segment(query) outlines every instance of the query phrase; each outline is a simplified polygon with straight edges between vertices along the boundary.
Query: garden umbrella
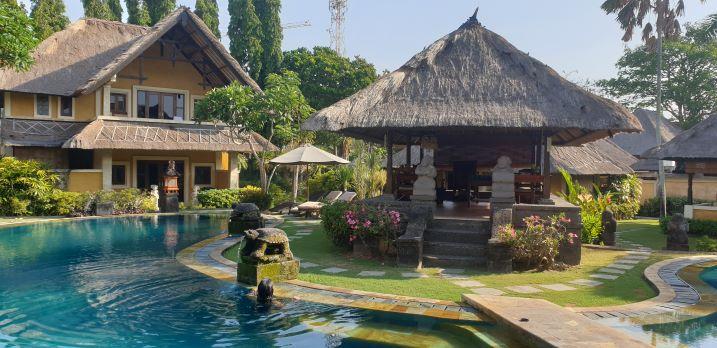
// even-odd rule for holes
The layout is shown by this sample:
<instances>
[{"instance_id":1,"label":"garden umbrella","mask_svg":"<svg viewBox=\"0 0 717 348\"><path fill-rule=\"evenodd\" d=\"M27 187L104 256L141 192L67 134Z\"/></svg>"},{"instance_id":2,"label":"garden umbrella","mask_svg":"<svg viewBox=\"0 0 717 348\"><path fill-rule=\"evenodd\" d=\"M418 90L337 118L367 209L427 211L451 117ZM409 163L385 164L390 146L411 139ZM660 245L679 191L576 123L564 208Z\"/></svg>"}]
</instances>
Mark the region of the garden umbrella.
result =
<instances>
[{"instance_id":1,"label":"garden umbrella","mask_svg":"<svg viewBox=\"0 0 717 348\"><path fill-rule=\"evenodd\" d=\"M319 164L329 165L344 164L350 163L349 161L334 155L309 144L306 144L279 156L271 160L270 162L275 164L296 165L294 183L297 188L298 166L302 165ZM294 189L294 200L296 200L297 191ZM307 186L307 197L308 195L308 184Z\"/></svg>"}]
</instances>

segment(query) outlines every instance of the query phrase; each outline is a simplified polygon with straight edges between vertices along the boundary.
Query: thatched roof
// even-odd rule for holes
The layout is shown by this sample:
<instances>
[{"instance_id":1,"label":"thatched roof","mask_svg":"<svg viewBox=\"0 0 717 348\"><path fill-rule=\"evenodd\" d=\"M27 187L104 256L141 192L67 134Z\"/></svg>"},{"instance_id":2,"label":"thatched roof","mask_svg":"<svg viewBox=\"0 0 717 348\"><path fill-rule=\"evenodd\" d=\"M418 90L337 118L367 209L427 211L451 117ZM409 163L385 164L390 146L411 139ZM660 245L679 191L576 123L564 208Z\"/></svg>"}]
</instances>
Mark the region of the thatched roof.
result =
<instances>
[{"instance_id":1,"label":"thatched roof","mask_svg":"<svg viewBox=\"0 0 717 348\"><path fill-rule=\"evenodd\" d=\"M651 149L645 152L641 157L648 158L658 158L672 160L683 160L688 159L701 160L705 159L712 160L717 160L717 115L713 115L678 135L671 140L660 147Z\"/></svg>"},{"instance_id":2,"label":"thatched roof","mask_svg":"<svg viewBox=\"0 0 717 348\"><path fill-rule=\"evenodd\" d=\"M551 152L551 173L558 173L558 168L563 168L573 175L623 175L633 173L631 166L639 160L625 151L610 140L606 139L601 139L579 146L555 146Z\"/></svg>"},{"instance_id":3,"label":"thatched roof","mask_svg":"<svg viewBox=\"0 0 717 348\"><path fill-rule=\"evenodd\" d=\"M220 126L192 124L179 124L138 121L119 121L99 119L92 122L79 132L64 143L62 148L91 149L166 150L191 151L218 151L251 152L250 146L245 142L235 140L228 128ZM276 147L258 134L252 133L252 140L257 151L276 151Z\"/></svg>"},{"instance_id":4,"label":"thatched roof","mask_svg":"<svg viewBox=\"0 0 717 348\"><path fill-rule=\"evenodd\" d=\"M551 152L551 173L558 173L558 168L565 168L571 175L623 175L633 173L631 165L639 160L622 149L610 140L606 139L601 139L578 146L555 146ZM394 167L404 166L406 162L407 147L404 148L394 153L393 158ZM420 146L412 146L411 161L413 165L417 165L420 161ZM387 161L383 160L383 166L385 167Z\"/></svg>"},{"instance_id":5,"label":"thatched roof","mask_svg":"<svg viewBox=\"0 0 717 348\"><path fill-rule=\"evenodd\" d=\"M642 133L620 134L614 136L613 141L619 146L631 154L638 157L648 150L656 146L656 129L655 124L657 112L644 109L636 109L633 113L639 121L643 129ZM682 129L674 125L667 119L663 118L661 125L663 143L667 142L682 132Z\"/></svg>"},{"instance_id":6,"label":"thatched roof","mask_svg":"<svg viewBox=\"0 0 717 348\"><path fill-rule=\"evenodd\" d=\"M17 119L9 118L3 120L0 126L0 131L5 144L9 146L26 146L49 147L59 147L67 140L81 131L88 123L82 122L57 121L49 120Z\"/></svg>"},{"instance_id":7,"label":"thatched roof","mask_svg":"<svg viewBox=\"0 0 717 348\"><path fill-rule=\"evenodd\" d=\"M561 77L554 70L516 48L499 35L483 27L474 16L455 31L440 39L415 56L403 66L392 73L384 75L371 85L348 98L315 113L303 126L306 130L326 130L375 141L381 141L386 130L392 129L399 133L430 134L440 130L448 131L459 128L463 131L472 129L489 131L503 129L547 131L554 134L553 143L577 145L621 132L636 132L641 130L639 122L628 110L618 104L590 93Z\"/></svg>"},{"instance_id":8,"label":"thatched roof","mask_svg":"<svg viewBox=\"0 0 717 348\"><path fill-rule=\"evenodd\" d=\"M258 86L231 56L201 20L192 11L185 7L180 7L151 28L110 21L88 18L73 23L63 30L53 34L38 46L34 54L35 63L29 71L0 70L0 90L70 96L75 96L90 93L106 83L160 38L179 28L184 31L183 37L190 37L196 47L201 48L196 52L182 51L185 56L200 55L215 67L211 69L194 63L211 84L222 85L235 80L240 81L259 91Z\"/></svg>"}]
</instances>

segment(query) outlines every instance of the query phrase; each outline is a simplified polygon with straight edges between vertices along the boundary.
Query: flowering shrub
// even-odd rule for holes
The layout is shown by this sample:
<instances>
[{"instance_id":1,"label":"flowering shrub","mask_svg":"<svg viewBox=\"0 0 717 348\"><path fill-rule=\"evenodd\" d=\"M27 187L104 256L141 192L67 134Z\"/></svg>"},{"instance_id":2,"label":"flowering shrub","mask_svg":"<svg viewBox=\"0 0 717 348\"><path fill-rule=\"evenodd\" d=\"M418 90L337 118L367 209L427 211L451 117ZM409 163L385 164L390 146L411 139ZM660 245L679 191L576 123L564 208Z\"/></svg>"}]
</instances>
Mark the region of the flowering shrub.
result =
<instances>
[{"instance_id":1,"label":"flowering shrub","mask_svg":"<svg viewBox=\"0 0 717 348\"><path fill-rule=\"evenodd\" d=\"M543 219L538 216L532 216L524 218L523 221L526 225L525 229L517 230L511 225L500 226L497 233L497 238L509 245L513 248L514 258L514 263L519 265L527 269L537 268L543 270L552 268L555 263L555 257L558 255L560 243L567 238L568 242L572 244L578 236L572 233L566 234L566 229L565 225L571 221L562 214L557 216L552 216L547 219Z\"/></svg>"},{"instance_id":2,"label":"flowering shrub","mask_svg":"<svg viewBox=\"0 0 717 348\"><path fill-rule=\"evenodd\" d=\"M370 239L379 240L392 242L395 241L397 232L400 224L400 213L370 206L362 204L353 204L344 214L344 219L350 231L349 241L353 243L358 239L366 245Z\"/></svg>"}]
</instances>

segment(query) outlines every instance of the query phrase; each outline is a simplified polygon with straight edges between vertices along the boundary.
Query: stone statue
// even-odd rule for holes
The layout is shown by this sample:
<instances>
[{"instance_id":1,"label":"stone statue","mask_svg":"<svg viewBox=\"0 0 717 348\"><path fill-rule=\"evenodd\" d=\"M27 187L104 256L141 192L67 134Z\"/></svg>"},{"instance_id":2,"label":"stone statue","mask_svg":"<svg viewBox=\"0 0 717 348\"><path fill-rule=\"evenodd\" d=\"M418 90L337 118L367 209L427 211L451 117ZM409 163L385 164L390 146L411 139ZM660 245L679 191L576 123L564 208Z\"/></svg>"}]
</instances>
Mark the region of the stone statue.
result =
<instances>
[{"instance_id":1,"label":"stone statue","mask_svg":"<svg viewBox=\"0 0 717 348\"><path fill-rule=\"evenodd\" d=\"M607 246L613 246L616 244L615 235L617 228L617 221L614 216L613 212L608 209L603 212L602 217L602 222L603 228L600 236L600 240Z\"/></svg>"},{"instance_id":2,"label":"stone statue","mask_svg":"<svg viewBox=\"0 0 717 348\"><path fill-rule=\"evenodd\" d=\"M412 199L424 201L434 201L436 198L436 185L435 178L437 174L437 171L433 164L434 160L432 154L425 154L420 163L415 169L415 173L417 178L413 185L413 192Z\"/></svg>"},{"instance_id":3,"label":"stone statue","mask_svg":"<svg viewBox=\"0 0 717 348\"><path fill-rule=\"evenodd\" d=\"M151 185L150 188L151 188L150 195L152 196L152 200L154 208L155 211L159 211L160 207L159 206L159 197L160 197L158 189L158 185Z\"/></svg>"},{"instance_id":4,"label":"stone statue","mask_svg":"<svg viewBox=\"0 0 717 348\"><path fill-rule=\"evenodd\" d=\"M512 209L513 205L515 202L515 175L512 166L512 162L510 158L506 156L501 156L497 161L496 165L492 171L492 183L491 204L492 210L507 209Z\"/></svg>"},{"instance_id":5,"label":"stone statue","mask_svg":"<svg viewBox=\"0 0 717 348\"><path fill-rule=\"evenodd\" d=\"M275 228L260 228L255 230L248 230L244 232L244 241L245 243L240 252L241 259L243 263L255 264L259 264L290 261L294 259L293 255L290 249L288 237L283 230Z\"/></svg>"},{"instance_id":6,"label":"stone statue","mask_svg":"<svg viewBox=\"0 0 717 348\"><path fill-rule=\"evenodd\" d=\"M689 251L688 237L689 225L687 219L681 214L678 213L673 215L671 220L668 224L667 229L667 241L666 250Z\"/></svg>"},{"instance_id":7,"label":"stone statue","mask_svg":"<svg viewBox=\"0 0 717 348\"><path fill-rule=\"evenodd\" d=\"M200 188L198 185L194 185L191 194L191 202L192 206L197 206L199 203L198 198L198 194L200 190Z\"/></svg>"},{"instance_id":8,"label":"stone statue","mask_svg":"<svg viewBox=\"0 0 717 348\"><path fill-rule=\"evenodd\" d=\"M166 176L179 176L179 175L176 169L176 164L174 160L169 160L168 163L167 171L166 172Z\"/></svg>"}]
</instances>

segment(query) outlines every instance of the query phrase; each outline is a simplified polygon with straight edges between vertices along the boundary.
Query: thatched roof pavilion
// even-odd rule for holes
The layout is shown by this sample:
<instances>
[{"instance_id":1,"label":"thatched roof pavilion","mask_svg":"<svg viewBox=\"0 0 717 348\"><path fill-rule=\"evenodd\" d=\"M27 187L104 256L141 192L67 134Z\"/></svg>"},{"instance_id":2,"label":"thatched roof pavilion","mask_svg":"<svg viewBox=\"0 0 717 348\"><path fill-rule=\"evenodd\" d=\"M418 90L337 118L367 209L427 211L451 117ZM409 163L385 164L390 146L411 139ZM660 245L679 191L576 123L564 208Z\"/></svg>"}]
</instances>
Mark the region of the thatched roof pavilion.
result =
<instances>
[{"instance_id":1,"label":"thatched roof pavilion","mask_svg":"<svg viewBox=\"0 0 717 348\"><path fill-rule=\"evenodd\" d=\"M638 109L633 112L639 121L643 129L641 133L625 133L617 134L613 139L614 143L641 160L632 165L633 170L644 172L656 172L658 168L657 160L653 159L641 158L642 154L656 145L656 129L655 125L657 114L654 110ZM666 143L682 132L683 130L672 124L668 119L663 118L661 130L662 139L662 143Z\"/></svg>"},{"instance_id":2,"label":"thatched roof pavilion","mask_svg":"<svg viewBox=\"0 0 717 348\"><path fill-rule=\"evenodd\" d=\"M373 84L350 97L315 113L304 125L304 129L336 131L354 137L383 142L386 131L397 130L394 140L402 141L406 134L419 135L444 130L451 133L476 131L539 130L552 136L555 144L577 145L623 132L637 132L641 130L638 120L626 109L618 104L590 93L563 78L551 68L516 48L499 35L483 27L474 16L455 31L440 39L415 56L399 69L380 78Z\"/></svg>"}]
</instances>

